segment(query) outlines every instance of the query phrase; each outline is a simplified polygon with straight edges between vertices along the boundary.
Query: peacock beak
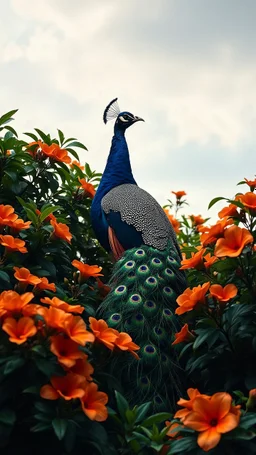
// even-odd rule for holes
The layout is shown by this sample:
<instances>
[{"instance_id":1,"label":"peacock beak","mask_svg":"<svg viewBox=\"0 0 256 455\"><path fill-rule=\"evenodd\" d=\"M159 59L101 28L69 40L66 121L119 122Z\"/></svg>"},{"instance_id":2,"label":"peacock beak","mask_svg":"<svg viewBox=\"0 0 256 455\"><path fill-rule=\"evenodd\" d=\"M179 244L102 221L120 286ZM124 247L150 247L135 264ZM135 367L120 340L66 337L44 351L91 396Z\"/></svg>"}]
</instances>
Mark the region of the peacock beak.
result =
<instances>
[{"instance_id":1,"label":"peacock beak","mask_svg":"<svg viewBox=\"0 0 256 455\"><path fill-rule=\"evenodd\" d=\"M143 121L144 123L144 119L141 118L137 116L135 116L133 122L134 123L138 121Z\"/></svg>"}]
</instances>

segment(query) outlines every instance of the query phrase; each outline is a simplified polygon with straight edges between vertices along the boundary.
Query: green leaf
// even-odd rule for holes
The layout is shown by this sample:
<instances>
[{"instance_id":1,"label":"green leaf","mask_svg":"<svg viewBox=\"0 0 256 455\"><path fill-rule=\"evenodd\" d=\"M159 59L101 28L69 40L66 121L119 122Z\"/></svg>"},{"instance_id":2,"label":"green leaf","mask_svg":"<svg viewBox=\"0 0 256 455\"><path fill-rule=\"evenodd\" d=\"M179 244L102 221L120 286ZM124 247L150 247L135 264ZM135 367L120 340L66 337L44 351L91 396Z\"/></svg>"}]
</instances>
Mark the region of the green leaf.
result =
<instances>
[{"instance_id":1,"label":"green leaf","mask_svg":"<svg viewBox=\"0 0 256 455\"><path fill-rule=\"evenodd\" d=\"M8 361L5 366L4 371L3 370L4 375L7 375L20 368L25 364L25 359L21 357L17 357Z\"/></svg>"},{"instance_id":2,"label":"green leaf","mask_svg":"<svg viewBox=\"0 0 256 455\"><path fill-rule=\"evenodd\" d=\"M37 214L30 209L26 207L23 208L25 209L28 219L32 221L33 225L36 226L38 225L38 218Z\"/></svg>"},{"instance_id":3,"label":"green leaf","mask_svg":"<svg viewBox=\"0 0 256 455\"><path fill-rule=\"evenodd\" d=\"M195 438L190 437L186 437L171 442L169 452L168 450L167 455L171 455L179 453L182 453L182 455L189 453L191 450L196 448L197 447L197 443Z\"/></svg>"},{"instance_id":4,"label":"green leaf","mask_svg":"<svg viewBox=\"0 0 256 455\"><path fill-rule=\"evenodd\" d=\"M4 271L0 271L0 281L2 281L7 284L10 284L10 279L9 275L5 272Z\"/></svg>"},{"instance_id":5,"label":"green leaf","mask_svg":"<svg viewBox=\"0 0 256 455\"><path fill-rule=\"evenodd\" d=\"M61 130L57 129L60 142L61 147L62 146L65 140L65 138L63 132Z\"/></svg>"},{"instance_id":6,"label":"green leaf","mask_svg":"<svg viewBox=\"0 0 256 455\"><path fill-rule=\"evenodd\" d=\"M119 392L115 391L115 394L117 405L118 410L121 416L121 417L125 418L125 414L128 409L129 409L129 405L127 401Z\"/></svg>"},{"instance_id":7,"label":"green leaf","mask_svg":"<svg viewBox=\"0 0 256 455\"><path fill-rule=\"evenodd\" d=\"M65 150L69 152L72 156L76 158L76 160L80 161L78 160L80 160L79 157L79 156L76 151L71 148L67 147L69 148L65 148Z\"/></svg>"},{"instance_id":8,"label":"green leaf","mask_svg":"<svg viewBox=\"0 0 256 455\"><path fill-rule=\"evenodd\" d=\"M222 197L217 197L213 199L210 201L210 202L208 206L208 210L219 201L222 200L226 200L226 198Z\"/></svg>"},{"instance_id":9,"label":"green leaf","mask_svg":"<svg viewBox=\"0 0 256 455\"><path fill-rule=\"evenodd\" d=\"M75 141L70 143L69 142L68 147L76 147L81 148L87 151L89 150L80 142L76 141Z\"/></svg>"},{"instance_id":10,"label":"green leaf","mask_svg":"<svg viewBox=\"0 0 256 455\"><path fill-rule=\"evenodd\" d=\"M17 131L16 133L15 129L10 126L5 126L5 130L6 129L12 133L12 134L18 138Z\"/></svg>"},{"instance_id":11,"label":"green leaf","mask_svg":"<svg viewBox=\"0 0 256 455\"><path fill-rule=\"evenodd\" d=\"M37 142L38 140L38 138L35 134L26 132L27 133L23 133L27 136L28 136L33 139L33 141Z\"/></svg>"},{"instance_id":12,"label":"green leaf","mask_svg":"<svg viewBox=\"0 0 256 455\"><path fill-rule=\"evenodd\" d=\"M142 421L145 417L149 411L152 405L152 402L146 402L136 408L136 423Z\"/></svg>"},{"instance_id":13,"label":"green leaf","mask_svg":"<svg viewBox=\"0 0 256 455\"><path fill-rule=\"evenodd\" d=\"M126 421L127 421L129 425L133 425L135 423L136 415L134 410L128 409L127 409L125 413Z\"/></svg>"},{"instance_id":14,"label":"green leaf","mask_svg":"<svg viewBox=\"0 0 256 455\"><path fill-rule=\"evenodd\" d=\"M56 435L59 440L62 440L64 437L67 429L68 423L68 422L66 419L56 418L52 421L52 426Z\"/></svg>"},{"instance_id":15,"label":"green leaf","mask_svg":"<svg viewBox=\"0 0 256 455\"><path fill-rule=\"evenodd\" d=\"M149 417L142 422L142 425L146 427L152 426L152 425L156 423L160 423L166 420L168 420L170 419L172 414L170 413L165 412L161 412L161 413L156 414Z\"/></svg>"},{"instance_id":16,"label":"green leaf","mask_svg":"<svg viewBox=\"0 0 256 455\"><path fill-rule=\"evenodd\" d=\"M60 210L63 208L60 206L50 206L52 207L48 207L44 209L41 213L40 217L39 217L41 222L45 220L49 215L55 211Z\"/></svg>"},{"instance_id":17,"label":"green leaf","mask_svg":"<svg viewBox=\"0 0 256 455\"><path fill-rule=\"evenodd\" d=\"M35 128L35 130L47 145L51 145L51 141L50 136L45 134L44 132L39 129Z\"/></svg>"},{"instance_id":18,"label":"green leaf","mask_svg":"<svg viewBox=\"0 0 256 455\"><path fill-rule=\"evenodd\" d=\"M34 432L39 432L47 430L50 428L50 423L46 424L48 423L41 422L37 424L31 428L31 431Z\"/></svg>"},{"instance_id":19,"label":"green leaf","mask_svg":"<svg viewBox=\"0 0 256 455\"><path fill-rule=\"evenodd\" d=\"M251 427L256 424L256 413L250 413L250 412L243 416L242 415L239 426L245 429L249 429Z\"/></svg>"},{"instance_id":20,"label":"green leaf","mask_svg":"<svg viewBox=\"0 0 256 455\"><path fill-rule=\"evenodd\" d=\"M14 411L8 408L3 408L5 409L0 410L0 422L7 425L12 425L15 423L16 419L16 415Z\"/></svg>"},{"instance_id":21,"label":"green leaf","mask_svg":"<svg viewBox=\"0 0 256 455\"><path fill-rule=\"evenodd\" d=\"M0 117L0 125L2 125L8 121L13 119L11 119L12 115L14 115L18 110L17 108L16 110L12 110L8 112L7 113Z\"/></svg>"}]
</instances>

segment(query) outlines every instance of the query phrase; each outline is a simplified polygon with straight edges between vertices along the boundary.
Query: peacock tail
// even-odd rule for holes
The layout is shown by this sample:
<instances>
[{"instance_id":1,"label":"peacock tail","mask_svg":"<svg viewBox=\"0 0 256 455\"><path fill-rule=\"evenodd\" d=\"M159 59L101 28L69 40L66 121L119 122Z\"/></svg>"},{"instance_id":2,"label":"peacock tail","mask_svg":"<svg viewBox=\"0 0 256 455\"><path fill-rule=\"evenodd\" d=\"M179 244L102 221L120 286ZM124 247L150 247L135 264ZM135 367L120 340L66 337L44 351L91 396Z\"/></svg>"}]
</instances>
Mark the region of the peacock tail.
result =
<instances>
[{"instance_id":1,"label":"peacock tail","mask_svg":"<svg viewBox=\"0 0 256 455\"><path fill-rule=\"evenodd\" d=\"M174 408L177 398L182 395L182 372L175 349L171 346L174 339L174 333L181 329L175 315L176 299L186 286L186 281L183 272L179 270L180 264L180 256L170 240L167 247L162 251L147 245L125 251L120 259L115 264L110 282L111 290L101 305L99 312L100 317L106 320L110 327L129 333L135 343L140 346L139 356L141 360L136 360L130 355L117 357L115 353L112 357L111 366L112 373L119 378L124 393L130 403L135 404L146 401L152 401L155 409L160 410Z\"/></svg>"}]
</instances>

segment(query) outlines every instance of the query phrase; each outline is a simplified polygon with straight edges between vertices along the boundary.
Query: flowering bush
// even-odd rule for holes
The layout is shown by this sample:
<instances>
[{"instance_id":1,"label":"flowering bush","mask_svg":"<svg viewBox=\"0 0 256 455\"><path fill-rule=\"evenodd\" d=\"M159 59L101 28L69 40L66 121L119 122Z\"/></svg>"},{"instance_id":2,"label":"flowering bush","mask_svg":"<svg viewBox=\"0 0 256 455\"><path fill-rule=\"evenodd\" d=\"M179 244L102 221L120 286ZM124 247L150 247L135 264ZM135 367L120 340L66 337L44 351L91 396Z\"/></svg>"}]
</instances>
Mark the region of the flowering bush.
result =
<instances>
[{"instance_id":1,"label":"flowering bush","mask_svg":"<svg viewBox=\"0 0 256 455\"><path fill-rule=\"evenodd\" d=\"M255 338L256 311L255 242L256 208L255 194L256 180L239 182L248 186L246 193L238 193L219 213L219 220L212 226L207 227L207 219L193 215L177 219L179 211L186 202L184 190L173 192L177 202L169 201L165 210L177 233L184 256L181 267L187 273L188 287L177 299L176 315L182 322L182 328L173 338L173 347L179 354L188 382L188 398L180 396L175 413L163 412L151 416L151 403L138 403L132 408L122 394L122 385L107 371L109 356L116 356L117 369L120 357L133 356L139 362L139 349L128 333L120 333L97 316L96 310L110 290L107 284L111 270L111 261L94 238L90 221L90 206L101 175L91 170L88 163L81 164L76 149L86 152L86 147L74 138L66 139L60 129L56 139L36 128L34 133L26 133L27 141L19 139L15 130L9 123L15 110L0 117L0 440L0 446L4 453L12 455L17 452L45 454L93 454L115 455L120 454L161 455L183 453L198 455L208 452L212 454L255 454L256 395ZM224 198L216 198L211 205Z\"/></svg>"}]
</instances>

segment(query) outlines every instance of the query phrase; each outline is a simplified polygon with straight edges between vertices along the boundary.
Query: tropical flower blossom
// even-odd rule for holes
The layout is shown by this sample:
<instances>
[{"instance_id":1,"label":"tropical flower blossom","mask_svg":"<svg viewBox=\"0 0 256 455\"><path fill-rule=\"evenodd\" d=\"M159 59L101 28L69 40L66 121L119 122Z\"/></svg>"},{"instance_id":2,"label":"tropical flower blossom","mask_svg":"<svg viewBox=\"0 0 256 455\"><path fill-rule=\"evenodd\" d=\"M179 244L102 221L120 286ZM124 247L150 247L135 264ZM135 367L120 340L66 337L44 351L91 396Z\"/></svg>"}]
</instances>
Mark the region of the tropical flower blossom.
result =
<instances>
[{"instance_id":1,"label":"tropical flower blossom","mask_svg":"<svg viewBox=\"0 0 256 455\"><path fill-rule=\"evenodd\" d=\"M116 338L117 340L117 331L113 329L108 327L107 323L102 319L98 320L92 317L89 317L90 327L97 340L102 343L107 347L112 350L114 349Z\"/></svg>"},{"instance_id":2,"label":"tropical flower blossom","mask_svg":"<svg viewBox=\"0 0 256 455\"><path fill-rule=\"evenodd\" d=\"M90 420L94 420L99 422L107 420L108 414L107 410L106 405L108 401L108 397L106 393L98 391L98 387L94 382L87 383L84 389L84 395L80 399L83 411Z\"/></svg>"},{"instance_id":3,"label":"tropical flower blossom","mask_svg":"<svg viewBox=\"0 0 256 455\"><path fill-rule=\"evenodd\" d=\"M218 239L215 247L214 254L218 257L235 257L239 256L246 245L253 242L253 237L249 231L245 228L241 228L235 225L227 228L224 234L224 238Z\"/></svg>"},{"instance_id":4,"label":"tropical flower blossom","mask_svg":"<svg viewBox=\"0 0 256 455\"><path fill-rule=\"evenodd\" d=\"M205 232L201 235L200 240L202 245L205 246L212 243L216 242L217 239L223 237L224 235L225 228L229 225L233 223L232 219L226 216L208 229L208 232Z\"/></svg>"},{"instance_id":5,"label":"tropical flower blossom","mask_svg":"<svg viewBox=\"0 0 256 455\"><path fill-rule=\"evenodd\" d=\"M23 267L19 268L20 267L15 267L13 268L15 272L14 275L14 277L23 284L27 285L31 284L32 285L36 285L40 283L41 281L42 280L38 277L32 274L31 273L28 269Z\"/></svg>"},{"instance_id":6,"label":"tropical flower blossom","mask_svg":"<svg viewBox=\"0 0 256 455\"><path fill-rule=\"evenodd\" d=\"M121 350L125 351L129 351L136 359L139 359L138 353L133 352L140 349L140 346L139 346L132 341L132 339L129 334L128 334L124 332L120 332L116 331L117 333L117 337L115 341L115 346L116 346Z\"/></svg>"},{"instance_id":7,"label":"tropical flower blossom","mask_svg":"<svg viewBox=\"0 0 256 455\"><path fill-rule=\"evenodd\" d=\"M204 254L206 250L204 249L200 249L199 251L195 253L193 252L192 251L191 258L182 260L181 263L182 266L179 268L182 270L192 268L199 270L203 268L203 254Z\"/></svg>"},{"instance_id":8,"label":"tropical flower blossom","mask_svg":"<svg viewBox=\"0 0 256 455\"><path fill-rule=\"evenodd\" d=\"M73 341L61 335L51 336L51 342L50 349L53 354L58 358L59 363L63 365L68 368L69 368L75 365L77 359L84 359L85 354L80 350L78 344Z\"/></svg>"},{"instance_id":9,"label":"tropical flower blossom","mask_svg":"<svg viewBox=\"0 0 256 455\"><path fill-rule=\"evenodd\" d=\"M93 374L94 370L94 369L90 362L88 362L88 357L85 353L83 359L77 359L74 366L72 366L69 370L74 373L83 376L87 381L91 381L92 379L91 375Z\"/></svg>"},{"instance_id":10,"label":"tropical flower blossom","mask_svg":"<svg viewBox=\"0 0 256 455\"><path fill-rule=\"evenodd\" d=\"M168 431L165 435L172 439L179 439L180 437L177 438L178 433L179 435L179 430L174 430L179 427L179 429L182 425L181 423L177 423L177 422L172 423L168 421L165 422L166 427L168 427Z\"/></svg>"},{"instance_id":11,"label":"tropical flower blossom","mask_svg":"<svg viewBox=\"0 0 256 455\"><path fill-rule=\"evenodd\" d=\"M238 195L237 198L243 204L245 208L247 208L251 215L256 215L256 194L252 192L246 192L248 193Z\"/></svg>"},{"instance_id":12,"label":"tropical flower blossom","mask_svg":"<svg viewBox=\"0 0 256 455\"><path fill-rule=\"evenodd\" d=\"M0 207L0 225L3 226L10 226L14 221L18 219L18 215L14 214L14 208L10 205L5 205L1 204Z\"/></svg>"},{"instance_id":13,"label":"tropical flower blossom","mask_svg":"<svg viewBox=\"0 0 256 455\"><path fill-rule=\"evenodd\" d=\"M56 400L61 397L68 401L73 399L82 398L85 393L84 388L85 382L85 378L79 375L73 373L69 373L65 376L53 376L50 381L52 385L44 385L40 390L40 396L45 399L52 400Z\"/></svg>"},{"instance_id":14,"label":"tropical flower blossom","mask_svg":"<svg viewBox=\"0 0 256 455\"><path fill-rule=\"evenodd\" d=\"M82 278L87 279L91 277L95 277L102 276L104 275L100 273L102 269L102 267L98 267L97 265L91 265L85 264L77 260L73 260L72 263L73 266L79 270L82 277Z\"/></svg>"},{"instance_id":15,"label":"tropical flower blossom","mask_svg":"<svg viewBox=\"0 0 256 455\"><path fill-rule=\"evenodd\" d=\"M188 288L177 298L176 302L177 302L179 306L175 311L176 314L180 315L192 310L196 307L196 305L200 303L203 304L205 303L205 295L209 288L211 282L207 282L202 285L198 285L198 286L193 288L193 289Z\"/></svg>"},{"instance_id":16,"label":"tropical flower blossom","mask_svg":"<svg viewBox=\"0 0 256 455\"><path fill-rule=\"evenodd\" d=\"M31 221L27 221L25 222L21 219L18 218L16 221L10 222L9 226L11 227L11 231L12 233L17 232L24 229L29 229L32 222Z\"/></svg>"},{"instance_id":17,"label":"tropical flower blossom","mask_svg":"<svg viewBox=\"0 0 256 455\"><path fill-rule=\"evenodd\" d=\"M53 292L56 292L56 287L54 283L49 283L48 279L46 277L42 277L40 283L39 282L36 286L36 289L43 290L49 290Z\"/></svg>"},{"instance_id":18,"label":"tropical flower blossom","mask_svg":"<svg viewBox=\"0 0 256 455\"><path fill-rule=\"evenodd\" d=\"M69 242L67 243L71 243L72 235L70 232L69 227L65 224L56 222L55 220L51 220L50 223L53 227L54 229L53 233L55 237L61 238L63 240Z\"/></svg>"},{"instance_id":19,"label":"tropical flower blossom","mask_svg":"<svg viewBox=\"0 0 256 455\"><path fill-rule=\"evenodd\" d=\"M67 313L77 313L81 314L84 310L84 309L85 308L80 305L70 305L64 301L56 297L54 297L51 299L47 297L43 298L41 298L41 302L52 306L56 308L58 308L66 312Z\"/></svg>"},{"instance_id":20,"label":"tropical flower blossom","mask_svg":"<svg viewBox=\"0 0 256 455\"><path fill-rule=\"evenodd\" d=\"M23 253L27 253L27 249L25 246L25 241L12 237L14 236L8 235L0 235L0 244L5 247L7 252L19 251L19 252Z\"/></svg>"},{"instance_id":21,"label":"tropical flower blossom","mask_svg":"<svg viewBox=\"0 0 256 455\"><path fill-rule=\"evenodd\" d=\"M42 315L47 326L52 328L57 329L63 330L64 325L67 320L72 317L72 315L58 308L51 306L50 307L50 308L41 307L41 309L38 313Z\"/></svg>"},{"instance_id":22,"label":"tropical flower blossom","mask_svg":"<svg viewBox=\"0 0 256 455\"><path fill-rule=\"evenodd\" d=\"M9 340L14 343L19 344L26 342L28 338L33 336L37 333L37 329L32 318L28 317L21 317L18 321L11 317L7 317L4 321L2 326L2 330L6 332L9 336Z\"/></svg>"},{"instance_id":23,"label":"tropical flower blossom","mask_svg":"<svg viewBox=\"0 0 256 455\"><path fill-rule=\"evenodd\" d=\"M93 185L85 180L84 178L80 178L78 179L81 184L84 191L84 195L90 197L92 199L94 198L96 191L94 185Z\"/></svg>"},{"instance_id":24,"label":"tropical flower blossom","mask_svg":"<svg viewBox=\"0 0 256 455\"><path fill-rule=\"evenodd\" d=\"M223 208L222 210L218 212L218 217L221 219L227 217L235 217L239 216L239 214L237 210L237 206L233 204L229 204L228 206Z\"/></svg>"},{"instance_id":25,"label":"tropical flower blossom","mask_svg":"<svg viewBox=\"0 0 256 455\"><path fill-rule=\"evenodd\" d=\"M195 339L195 336L190 332L188 328L188 324L185 324L181 329L179 332L175 333L175 339L172 345L178 344L182 342L189 341L191 341Z\"/></svg>"},{"instance_id":26,"label":"tropical flower blossom","mask_svg":"<svg viewBox=\"0 0 256 455\"><path fill-rule=\"evenodd\" d=\"M218 259L217 257L213 255L212 257L210 253L208 253L204 256L203 260L204 258L204 267L206 268L210 268Z\"/></svg>"},{"instance_id":27,"label":"tropical flower blossom","mask_svg":"<svg viewBox=\"0 0 256 455\"><path fill-rule=\"evenodd\" d=\"M221 438L221 434L229 432L238 426L240 418L240 411L236 413L232 412L232 397L227 393L223 392L219 392L210 397L199 396L194 399L192 411L187 415L183 421L184 426L191 428L194 430L200 432L197 440L198 444L204 451L208 451L217 446Z\"/></svg>"},{"instance_id":28,"label":"tropical flower blossom","mask_svg":"<svg viewBox=\"0 0 256 455\"><path fill-rule=\"evenodd\" d=\"M256 179L252 180L247 180L249 179L244 178L244 180L251 189L253 191L255 189L256 185Z\"/></svg>"},{"instance_id":29,"label":"tropical flower blossom","mask_svg":"<svg viewBox=\"0 0 256 455\"><path fill-rule=\"evenodd\" d=\"M233 298L237 295L238 290L236 286L233 284L229 284L224 287L218 284L213 284L215 285L210 286L209 291L211 295L221 302L226 302Z\"/></svg>"},{"instance_id":30,"label":"tropical flower blossom","mask_svg":"<svg viewBox=\"0 0 256 455\"><path fill-rule=\"evenodd\" d=\"M87 342L92 342L96 339L95 338L94 334L93 334L87 330L86 325L82 318L79 316L71 316L65 320L63 328L64 328L65 332L69 337L72 340L78 344L84 347Z\"/></svg>"},{"instance_id":31,"label":"tropical flower blossom","mask_svg":"<svg viewBox=\"0 0 256 455\"><path fill-rule=\"evenodd\" d=\"M79 161L75 160L74 159L70 165L71 168L75 168L73 167L75 166L82 170L82 171L84 170L84 166L81 165Z\"/></svg>"},{"instance_id":32,"label":"tropical flower blossom","mask_svg":"<svg viewBox=\"0 0 256 455\"><path fill-rule=\"evenodd\" d=\"M172 225L174 230L177 234L180 232L180 224L178 220L171 214L170 214L168 209L164 209L164 211Z\"/></svg>"},{"instance_id":33,"label":"tropical flower blossom","mask_svg":"<svg viewBox=\"0 0 256 455\"><path fill-rule=\"evenodd\" d=\"M193 225L196 226L203 224L205 221L205 219L200 215L194 216L196 215L190 215L190 219L191 219Z\"/></svg>"},{"instance_id":34,"label":"tropical flower blossom","mask_svg":"<svg viewBox=\"0 0 256 455\"><path fill-rule=\"evenodd\" d=\"M181 197L185 196L186 195L188 194L184 191L182 190L180 191L176 191L178 192L172 191L172 192L176 197L178 200L182 198Z\"/></svg>"},{"instance_id":35,"label":"tropical flower blossom","mask_svg":"<svg viewBox=\"0 0 256 455\"><path fill-rule=\"evenodd\" d=\"M185 418L186 417L187 417L192 410L193 409L193 405L195 398L199 396L203 396L207 398L207 395L201 395L201 394L198 389L190 388L187 391L188 396L190 400L187 400L182 398L176 403L180 406L184 408L185 409L178 410L174 416L174 418L179 418L183 422Z\"/></svg>"},{"instance_id":36,"label":"tropical flower blossom","mask_svg":"<svg viewBox=\"0 0 256 455\"><path fill-rule=\"evenodd\" d=\"M19 315L24 312L23 311L26 305L31 301L34 296L33 293L29 292L25 293L21 295L16 292L12 290L7 290L9 291L3 291L0 295L0 317L3 316L8 316Z\"/></svg>"}]
</instances>

